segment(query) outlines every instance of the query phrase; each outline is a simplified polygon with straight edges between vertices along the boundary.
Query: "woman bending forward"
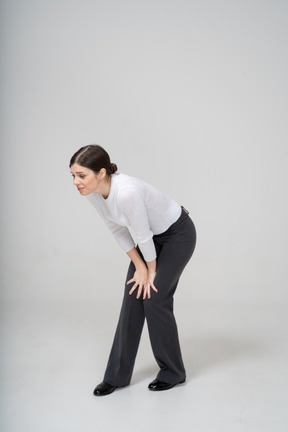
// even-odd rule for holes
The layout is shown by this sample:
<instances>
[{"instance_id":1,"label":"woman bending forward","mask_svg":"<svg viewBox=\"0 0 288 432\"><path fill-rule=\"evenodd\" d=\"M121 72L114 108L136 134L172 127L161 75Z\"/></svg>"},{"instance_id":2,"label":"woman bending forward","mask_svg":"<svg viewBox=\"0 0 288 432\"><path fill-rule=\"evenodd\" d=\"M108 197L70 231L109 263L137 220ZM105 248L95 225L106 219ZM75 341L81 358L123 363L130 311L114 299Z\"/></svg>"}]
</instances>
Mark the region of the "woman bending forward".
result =
<instances>
[{"instance_id":1,"label":"woman bending forward","mask_svg":"<svg viewBox=\"0 0 288 432\"><path fill-rule=\"evenodd\" d=\"M103 382L95 388L94 395L101 396L111 394L116 388L129 385L131 378L145 318L146 318L151 345L159 370L157 377L147 387L154 391L168 390L178 384L185 382L186 376L179 343L177 327L173 311L173 297L181 274L193 253L196 241L195 227L186 210L168 196L141 180L117 172L117 166L111 162L108 154L101 146L95 145L84 146L74 154L70 162L70 169L79 192L91 202L114 235L121 248L125 251L131 260L128 270L122 307ZM137 243L136 248L128 228L133 230Z\"/></svg>"}]
</instances>

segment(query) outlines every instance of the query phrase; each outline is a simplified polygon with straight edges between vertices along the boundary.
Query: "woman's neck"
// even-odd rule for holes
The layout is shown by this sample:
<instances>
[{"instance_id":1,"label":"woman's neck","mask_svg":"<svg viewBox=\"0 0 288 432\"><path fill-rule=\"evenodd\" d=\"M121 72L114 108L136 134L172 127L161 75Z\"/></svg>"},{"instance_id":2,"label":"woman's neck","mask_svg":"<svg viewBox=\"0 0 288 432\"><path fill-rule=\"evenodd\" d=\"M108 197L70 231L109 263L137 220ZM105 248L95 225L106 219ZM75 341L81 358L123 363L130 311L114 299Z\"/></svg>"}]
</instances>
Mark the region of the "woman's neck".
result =
<instances>
[{"instance_id":1,"label":"woman's neck","mask_svg":"<svg viewBox=\"0 0 288 432\"><path fill-rule=\"evenodd\" d=\"M101 192L100 192L104 199L107 199L109 195L111 186L111 177L110 175L109 179L104 181L103 184Z\"/></svg>"}]
</instances>

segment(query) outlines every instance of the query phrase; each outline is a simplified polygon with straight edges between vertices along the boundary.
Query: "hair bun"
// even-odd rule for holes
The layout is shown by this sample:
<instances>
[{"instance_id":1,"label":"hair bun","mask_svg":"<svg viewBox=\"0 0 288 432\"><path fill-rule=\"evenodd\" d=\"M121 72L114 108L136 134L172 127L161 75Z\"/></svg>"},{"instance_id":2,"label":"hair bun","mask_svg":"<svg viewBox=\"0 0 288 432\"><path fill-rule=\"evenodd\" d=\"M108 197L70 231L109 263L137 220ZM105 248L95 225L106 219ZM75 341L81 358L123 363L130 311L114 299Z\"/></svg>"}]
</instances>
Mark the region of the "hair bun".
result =
<instances>
[{"instance_id":1,"label":"hair bun","mask_svg":"<svg viewBox=\"0 0 288 432\"><path fill-rule=\"evenodd\" d=\"M118 169L116 164L115 163L111 163L111 174L114 174L117 170Z\"/></svg>"}]
</instances>

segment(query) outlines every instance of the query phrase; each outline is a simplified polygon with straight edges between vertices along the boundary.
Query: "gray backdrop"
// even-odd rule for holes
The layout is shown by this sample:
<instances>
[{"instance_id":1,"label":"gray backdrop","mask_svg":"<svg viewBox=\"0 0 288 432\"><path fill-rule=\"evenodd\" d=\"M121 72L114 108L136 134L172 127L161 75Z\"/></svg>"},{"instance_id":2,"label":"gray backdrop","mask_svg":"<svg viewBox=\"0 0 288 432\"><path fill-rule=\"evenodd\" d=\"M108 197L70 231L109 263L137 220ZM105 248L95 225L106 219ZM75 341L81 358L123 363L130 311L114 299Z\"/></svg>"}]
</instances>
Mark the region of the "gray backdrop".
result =
<instances>
[{"instance_id":1,"label":"gray backdrop","mask_svg":"<svg viewBox=\"0 0 288 432\"><path fill-rule=\"evenodd\" d=\"M198 243L194 258L183 277L183 289L179 295L179 306L193 302L283 303L287 301L287 83L287 1L221 1L149 0L142 1L80 0L6 0L1 3L2 62L1 143L1 285L2 305L14 299L43 300L87 299L99 307L117 296L121 297L128 258L121 251L93 208L74 188L68 167L69 158L80 146L96 142L106 148L121 172L139 177L159 187L189 209L198 231Z\"/></svg>"}]
</instances>

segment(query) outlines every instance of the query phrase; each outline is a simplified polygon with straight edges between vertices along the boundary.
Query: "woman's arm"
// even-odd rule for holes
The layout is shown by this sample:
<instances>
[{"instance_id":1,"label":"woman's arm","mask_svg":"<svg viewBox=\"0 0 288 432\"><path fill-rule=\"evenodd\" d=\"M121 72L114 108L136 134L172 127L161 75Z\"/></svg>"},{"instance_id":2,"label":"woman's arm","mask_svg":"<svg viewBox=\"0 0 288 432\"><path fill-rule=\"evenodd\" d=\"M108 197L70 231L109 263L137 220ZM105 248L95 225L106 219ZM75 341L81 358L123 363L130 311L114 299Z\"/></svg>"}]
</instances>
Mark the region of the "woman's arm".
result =
<instances>
[{"instance_id":1,"label":"woman's arm","mask_svg":"<svg viewBox=\"0 0 288 432\"><path fill-rule=\"evenodd\" d=\"M150 262L145 263L139 254L136 248L134 248L127 252L127 254L133 263L135 267L135 272L133 278L128 281L127 285L134 282L134 284L129 292L130 296L135 290L138 286L138 290L136 298L139 299L143 289L143 299L147 298L150 299L151 297L151 287L156 292L158 291L154 285L154 281L156 274L156 259Z\"/></svg>"},{"instance_id":2,"label":"woman's arm","mask_svg":"<svg viewBox=\"0 0 288 432\"><path fill-rule=\"evenodd\" d=\"M146 263L148 270L148 281L147 294L149 299L151 297L150 292L150 286L156 292L158 292L154 284L154 280L156 276L156 259L152 260L154 261L146 262Z\"/></svg>"}]
</instances>

